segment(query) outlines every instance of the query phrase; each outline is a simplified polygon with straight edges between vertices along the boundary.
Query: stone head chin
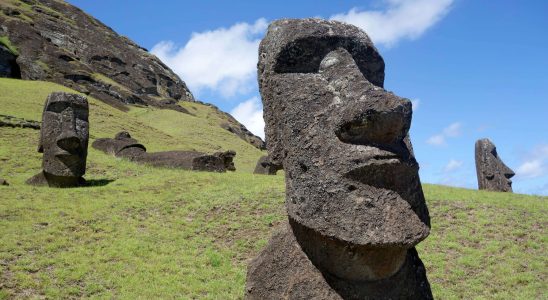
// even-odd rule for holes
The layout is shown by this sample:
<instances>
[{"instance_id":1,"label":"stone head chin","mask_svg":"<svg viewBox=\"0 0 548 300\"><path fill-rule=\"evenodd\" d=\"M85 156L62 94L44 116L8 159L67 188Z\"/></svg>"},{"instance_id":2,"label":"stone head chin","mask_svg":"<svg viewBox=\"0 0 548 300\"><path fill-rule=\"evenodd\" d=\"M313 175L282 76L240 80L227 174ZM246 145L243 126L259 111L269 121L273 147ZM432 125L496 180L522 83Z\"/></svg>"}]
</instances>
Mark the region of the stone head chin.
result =
<instances>
[{"instance_id":1,"label":"stone head chin","mask_svg":"<svg viewBox=\"0 0 548 300\"><path fill-rule=\"evenodd\" d=\"M42 124L38 151L43 153L43 169L45 173L63 177L82 177L85 173L88 142L89 134L88 107L88 103L85 97L79 95L57 92L49 95L46 101L42 118Z\"/></svg>"},{"instance_id":2,"label":"stone head chin","mask_svg":"<svg viewBox=\"0 0 548 300\"><path fill-rule=\"evenodd\" d=\"M374 249L394 247L404 249L412 248L429 234L429 218L418 174L418 165L414 157L408 134L412 114L410 101L396 96L382 88L384 79L384 62L365 33L353 26L331 21L309 19L305 21L283 20L272 23L259 49L259 84L264 106L267 142L273 163L282 165L286 173L286 206L291 222L342 242ZM298 26L292 26L292 22L299 22Z\"/></svg>"}]
</instances>

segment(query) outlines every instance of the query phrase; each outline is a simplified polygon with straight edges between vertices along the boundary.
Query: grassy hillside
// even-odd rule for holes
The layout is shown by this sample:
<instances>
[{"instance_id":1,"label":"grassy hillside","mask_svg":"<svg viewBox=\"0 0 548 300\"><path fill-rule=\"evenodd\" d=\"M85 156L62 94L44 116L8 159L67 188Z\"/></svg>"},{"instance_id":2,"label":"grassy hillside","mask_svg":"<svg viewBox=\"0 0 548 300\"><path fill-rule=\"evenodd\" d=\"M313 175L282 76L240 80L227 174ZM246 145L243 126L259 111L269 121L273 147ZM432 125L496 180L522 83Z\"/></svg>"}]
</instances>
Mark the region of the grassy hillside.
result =
<instances>
[{"instance_id":1,"label":"grassy hillside","mask_svg":"<svg viewBox=\"0 0 548 300\"><path fill-rule=\"evenodd\" d=\"M262 176L249 173L260 152L237 137L207 124L218 121L214 110L196 103L185 103L184 107L201 118L163 110L136 108L125 114L91 99L91 138L110 136L123 129L129 130L152 151L172 149L195 149L210 152L220 149L235 149L238 153L236 164L239 172L222 174L153 168L110 157L90 148L86 178L96 186L71 189L38 188L25 185L24 181L40 170L40 154L36 153L38 130L0 127L0 178L5 178L12 184L7 187L0 186L0 298L113 298L237 299L243 297L247 262L264 247L272 231L284 218L284 176ZM432 219L432 234L417 249L426 266L435 297L442 299L545 299L548 279L547 236L547 197L485 192L430 185L423 185ZM66 89L49 83L0 79L0 113L39 121L44 99L50 91Z\"/></svg>"},{"instance_id":2,"label":"grassy hillside","mask_svg":"<svg viewBox=\"0 0 548 300\"><path fill-rule=\"evenodd\" d=\"M167 110L149 107L134 107L127 113L115 109L93 98L89 98L90 106L90 142L97 138L110 137L122 130L127 130L137 139L146 146L149 152L169 150L193 150L210 153L223 150L235 150L237 154L235 161L237 171L252 172L258 159L263 153L235 135L219 127L220 124L226 121L224 116L211 107L197 103L181 101L181 105L194 115L184 114L171 110ZM0 79L0 114L13 116L31 120L40 121L44 103L48 94L54 91L63 91L74 92L67 88L50 82L27 81L8 79ZM37 133L31 130L20 134L31 139L29 143L34 147L37 141ZM99 155L98 159L102 159L103 153L96 153L90 146L90 155ZM40 164L38 153L33 153L33 157L37 158L36 163ZM88 173L91 177L94 173Z\"/></svg>"}]
</instances>

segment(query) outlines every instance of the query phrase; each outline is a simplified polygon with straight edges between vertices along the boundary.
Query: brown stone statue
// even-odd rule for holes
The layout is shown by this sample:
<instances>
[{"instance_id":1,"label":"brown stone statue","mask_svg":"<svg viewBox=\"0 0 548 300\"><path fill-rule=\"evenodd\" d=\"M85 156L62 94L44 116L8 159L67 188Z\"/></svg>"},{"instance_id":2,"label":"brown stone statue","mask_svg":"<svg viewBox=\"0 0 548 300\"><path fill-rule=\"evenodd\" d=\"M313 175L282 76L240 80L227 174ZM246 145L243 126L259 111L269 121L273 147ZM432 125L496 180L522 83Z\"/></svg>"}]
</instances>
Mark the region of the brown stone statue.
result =
<instances>
[{"instance_id":1,"label":"brown stone statue","mask_svg":"<svg viewBox=\"0 0 548 300\"><path fill-rule=\"evenodd\" d=\"M191 170L202 171L219 172L234 171L236 170L233 160L236 155L235 151L230 150L222 152L217 152L212 155L195 151L169 151L148 153L144 145L141 144L127 132L123 131L116 134L114 138L100 138L93 142L92 147L111 155L128 159L135 162L151 165L157 167L177 168Z\"/></svg>"},{"instance_id":2,"label":"brown stone statue","mask_svg":"<svg viewBox=\"0 0 548 300\"><path fill-rule=\"evenodd\" d=\"M512 181L509 179L516 174L511 169L504 164L497 154L496 147L489 139L485 138L475 142L475 158L478 184L479 190L484 190L504 192L512 192Z\"/></svg>"},{"instance_id":3,"label":"brown stone statue","mask_svg":"<svg viewBox=\"0 0 548 300\"><path fill-rule=\"evenodd\" d=\"M71 187L83 185L85 181L82 176L85 174L88 142L89 136L88 107L88 103L85 97L79 95L60 92L56 92L49 95L46 101L42 117L42 124L38 151L43 153L42 172L27 180L27 184L38 185L47 185L53 187Z\"/></svg>"},{"instance_id":4,"label":"brown stone statue","mask_svg":"<svg viewBox=\"0 0 548 300\"><path fill-rule=\"evenodd\" d=\"M414 246L427 237L430 229L430 220L418 174L419 165L415 159L408 134L412 113L411 102L383 89L384 62L365 32L354 26L338 22L315 19L283 19L272 23L260 45L258 71L260 90L263 102L267 145L272 163L283 165L286 177L286 205L289 221L287 226L273 236L265 250L248 266L246 299L431 299L432 295L424 267Z\"/></svg>"},{"instance_id":5,"label":"brown stone statue","mask_svg":"<svg viewBox=\"0 0 548 300\"><path fill-rule=\"evenodd\" d=\"M254 174L271 175L276 175L277 171L281 170L282 166L281 165L272 163L269 157L267 156L263 156L259 158L259 159L254 170Z\"/></svg>"}]
</instances>

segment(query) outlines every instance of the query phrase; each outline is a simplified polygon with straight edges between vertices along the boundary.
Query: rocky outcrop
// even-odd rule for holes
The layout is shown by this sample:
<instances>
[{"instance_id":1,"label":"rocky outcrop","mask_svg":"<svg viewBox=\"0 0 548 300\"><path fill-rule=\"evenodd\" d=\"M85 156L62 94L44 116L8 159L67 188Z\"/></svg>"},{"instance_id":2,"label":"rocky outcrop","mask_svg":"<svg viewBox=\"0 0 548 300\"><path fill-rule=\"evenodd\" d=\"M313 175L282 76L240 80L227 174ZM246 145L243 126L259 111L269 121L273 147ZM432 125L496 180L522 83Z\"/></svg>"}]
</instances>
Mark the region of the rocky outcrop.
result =
<instances>
[{"instance_id":1,"label":"rocky outcrop","mask_svg":"<svg viewBox=\"0 0 548 300\"><path fill-rule=\"evenodd\" d=\"M5 45L0 43L0 77L17 78L21 78L21 75L19 67L16 61L17 57L17 53L15 53Z\"/></svg>"},{"instance_id":2,"label":"rocky outcrop","mask_svg":"<svg viewBox=\"0 0 548 300\"><path fill-rule=\"evenodd\" d=\"M39 129L41 128L40 122L25 119L7 115L1 115L0 113L0 127L24 128Z\"/></svg>"},{"instance_id":3,"label":"rocky outcrop","mask_svg":"<svg viewBox=\"0 0 548 300\"><path fill-rule=\"evenodd\" d=\"M183 81L168 67L153 55L127 38L119 35L110 28L78 8L60 0L0 0L0 77L8 77L55 82L96 98L121 110L127 110L128 104L150 105L179 111L185 113L189 112L179 105L178 101L195 101L191 93ZM230 115L224 112L227 122L218 125L260 149L265 149L264 142L250 132Z\"/></svg>"},{"instance_id":4,"label":"rocky outcrop","mask_svg":"<svg viewBox=\"0 0 548 300\"><path fill-rule=\"evenodd\" d=\"M221 118L227 120L219 125L220 127L236 135L245 141L249 143L257 148L261 150L265 150L266 146L265 142L259 137L250 132L244 125L240 123L231 115L227 113L220 110L219 108L212 104L199 101L195 101L201 104L208 106L214 109L217 113L221 115Z\"/></svg>"},{"instance_id":5,"label":"rocky outcrop","mask_svg":"<svg viewBox=\"0 0 548 300\"><path fill-rule=\"evenodd\" d=\"M431 299L432 295L424 268L414 247L430 234L430 219L418 174L419 167L412 150L409 134L412 113L411 102L383 89L384 61L365 32L354 26L338 22L315 19L286 19L273 22L260 44L258 70L260 90L263 102L267 145L271 163L283 165L286 183L286 206L290 226L282 234L274 236L265 250L250 265L247 276L247 299Z\"/></svg>"},{"instance_id":6,"label":"rocky outcrop","mask_svg":"<svg viewBox=\"0 0 548 300\"><path fill-rule=\"evenodd\" d=\"M489 139L485 138L476 141L475 146L475 159L478 183L478 187L480 190L484 190L504 192L512 192L512 181L510 180L515 174L508 166L507 167L498 155L496 147Z\"/></svg>"},{"instance_id":7,"label":"rocky outcrop","mask_svg":"<svg viewBox=\"0 0 548 300\"><path fill-rule=\"evenodd\" d=\"M5 46L0 46L0 74L12 74L7 77L19 77L23 79L52 81L66 86L83 93L88 94L113 106L123 109L125 104L146 104L182 110L180 106L169 100L194 101L193 97L183 81L156 57L127 38L119 35L96 19L88 15L81 10L65 2L56 0L7 0L0 2L0 36L10 41L18 51L16 62L8 71L7 67L13 62L13 53L7 54Z\"/></svg>"}]
</instances>

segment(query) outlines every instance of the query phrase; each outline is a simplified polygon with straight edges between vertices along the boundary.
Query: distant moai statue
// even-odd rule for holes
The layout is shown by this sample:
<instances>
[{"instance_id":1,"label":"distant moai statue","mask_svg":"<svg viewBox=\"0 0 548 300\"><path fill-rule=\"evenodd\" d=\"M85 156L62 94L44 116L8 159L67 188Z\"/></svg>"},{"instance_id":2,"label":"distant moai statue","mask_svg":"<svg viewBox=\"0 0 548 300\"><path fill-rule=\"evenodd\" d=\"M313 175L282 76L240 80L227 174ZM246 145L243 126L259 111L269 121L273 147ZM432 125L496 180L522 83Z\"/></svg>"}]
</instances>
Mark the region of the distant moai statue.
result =
<instances>
[{"instance_id":1,"label":"distant moai statue","mask_svg":"<svg viewBox=\"0 0 548 300\"><path fill-rule=\"evenodd\" d=\"M44 106L38 151L44 154L42 163L43 171L28 180L27 183L33 185L45 185L53 187L73 187L85 184L85 179L81 176L85 175L88 142L89 138L89 123L88 119L89 111L89 107L86 98L80 95L60 92L56 92L49 95Z\"/></svg>"},{"instance_id":2,"label":"distant moai statue","mask_svg":"<svg viewBox=\"0 0 548 300\"><path fill-rule=\"evenodd\" d=\"M504 164L498 155L495 145L489 140L489 139L485 138L475 142L475 159L478 183L478 187L480 190L484 190L504 192L512 192L512 181L510 180L515 174L509 167Z\"/></svg>"},{"instance_id":3,"label":"distant moai statue","mask_svg":"<svg viewBox=\"0 0 548 300\"><path fill-rule=\"evenodd\" d=\"M254 170L254 174L271 175L276 175L277 171L283 169L281 165L273 164L268 156L264 156L260 157L258 161Z\"/></svg>"},{"instance_id":4,"label":"distant moai statue","mask_svg":"<svg viewBox=\"0 0 548 300\"><path fill-rule=\"evenodd\" d=\"M258 71L259 83L264 109L266 138L271 163L282 165L286 175L286 207L289 221L284 228L274 234L266 248L250 263L247 274L246 299L433 299L425 270L414 246L429 235L430 220L418 174L419 165L415 159L408 134L412 113L411 102L383 89L385 63L365 32L354 26L338 22L315 19L283 19L272 23L260 45Z\"/></svg>"}]
</instances>

